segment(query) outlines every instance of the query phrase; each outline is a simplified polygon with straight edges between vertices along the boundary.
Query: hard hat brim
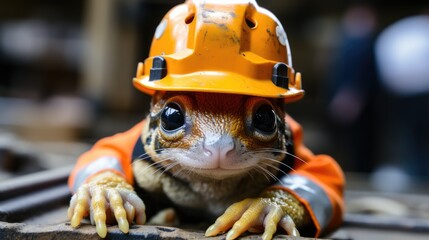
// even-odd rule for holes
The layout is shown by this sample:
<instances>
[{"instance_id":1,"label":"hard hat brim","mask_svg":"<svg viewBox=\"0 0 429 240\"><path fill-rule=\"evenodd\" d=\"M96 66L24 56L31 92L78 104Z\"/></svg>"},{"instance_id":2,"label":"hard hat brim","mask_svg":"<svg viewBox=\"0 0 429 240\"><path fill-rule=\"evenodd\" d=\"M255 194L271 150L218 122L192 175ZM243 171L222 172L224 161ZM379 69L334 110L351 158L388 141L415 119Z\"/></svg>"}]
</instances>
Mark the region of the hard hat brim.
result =
<instances>
[{"instance_id":1,"label":"hard hat brim","mask_svg":"<svg viewBox=\"0 0 429 240\"><path fill-rule=\"evenodd\" d=\"M164 91L209 92L232 94L238 94L256 96L271 98L284 98L286 102L292 102L301 99L304 95L304 91L289 85L289 89L282 88L270 83L271 81L249 78L235 73L229 72L201 71L203 72L197 72L185 74L170 74L159 80L150 81L148 76L137 77L133 80L135 87L147 94L152 95L157 91Z\"/></svg>"}]
</instances>

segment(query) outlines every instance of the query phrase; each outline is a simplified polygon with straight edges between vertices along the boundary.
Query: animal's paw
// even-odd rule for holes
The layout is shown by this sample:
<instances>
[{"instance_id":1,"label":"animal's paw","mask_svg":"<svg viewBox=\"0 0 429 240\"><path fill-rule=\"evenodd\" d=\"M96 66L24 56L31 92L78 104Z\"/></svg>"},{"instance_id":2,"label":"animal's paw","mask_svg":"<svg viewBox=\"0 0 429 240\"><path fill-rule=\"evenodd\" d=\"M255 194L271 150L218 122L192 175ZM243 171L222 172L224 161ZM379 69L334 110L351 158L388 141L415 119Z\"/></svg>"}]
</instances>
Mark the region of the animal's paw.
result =
<instances>
[{"instance_id":1,"label":"animal's paw","mask_svg":"<svg viewBox=\"0 0 429 240\"><path fill-rule=\"evenodd\" d=\"M229 230L226 237L227 240L235 239L243 233L247 231L256 232L263 232L262 239L267 240L271 239L276 232L278 226L284 229L290 236L298 236L300 235L296 227L295 222L292 218L298 213L298 219L299 223L304 216L304 211L301 211L299 202L289 194L281 190L273 190L258 198L246 199L232 205L226 210L224 214L219 217L213 225L208 228L205 234L207 236L215 236L228 230Z\"/></svg>"},{"instance_id":2,"label":"animal's paw","mask_svg":"<svg viewBox=\"0 0 429 240\"><path fill-rule=\"evenodd\" d=\"M153 216L152 217L148 222L149 225L160 225L165 226L178 227L179 225L179 220L176 212L174 208L168 208L160 211Z\"/></svg>"},{"instance_id":3,"label":"animal's paw","mask_svg":"<svg viewBox=\"0 0 429 240\"><path fill-rule=\"evenodd\" d=\"M106 223L112 223L116 222L123 233L128 233L130 223L142 224L146 223L145 206L143 202L133 190L132 186L127 183L122 177L110 172L105 172L93 177L90 182L79 187L76 193L72 196L68 212L68 216L71 222L72 228L77 228L84 217L90 216L91 222L96 228L98 235L103 238L107 236L107 230Z\"/></svg>"}]
</instances>

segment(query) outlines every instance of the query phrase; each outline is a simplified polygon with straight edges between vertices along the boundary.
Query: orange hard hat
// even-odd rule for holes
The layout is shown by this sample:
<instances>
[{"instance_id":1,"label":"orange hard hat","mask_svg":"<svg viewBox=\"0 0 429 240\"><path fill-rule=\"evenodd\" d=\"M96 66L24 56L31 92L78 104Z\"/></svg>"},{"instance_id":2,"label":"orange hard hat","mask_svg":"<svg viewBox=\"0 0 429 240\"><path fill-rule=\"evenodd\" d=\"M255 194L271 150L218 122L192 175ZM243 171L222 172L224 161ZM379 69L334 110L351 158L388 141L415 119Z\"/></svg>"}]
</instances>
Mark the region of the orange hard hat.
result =
<instances>
[{"instance_id":1,"label":"orange hard hat","mask_svg":"<svg viewBox=\"0 0 429 240\"><path fill-rule=\"evenodd\" d=\"M292 67L290 51L286 34L279 20L269 11L261 7L253 0L189 0L179 5L169 11L156 29L148 59L138 65L137 75L134 79L134 85L143 92L151 95L156 91L184 91L209 92L239 94L275 98L283 98L288 102L300 99L304 93L301 86L301 76Z\"/></svg>"}]
</instances>

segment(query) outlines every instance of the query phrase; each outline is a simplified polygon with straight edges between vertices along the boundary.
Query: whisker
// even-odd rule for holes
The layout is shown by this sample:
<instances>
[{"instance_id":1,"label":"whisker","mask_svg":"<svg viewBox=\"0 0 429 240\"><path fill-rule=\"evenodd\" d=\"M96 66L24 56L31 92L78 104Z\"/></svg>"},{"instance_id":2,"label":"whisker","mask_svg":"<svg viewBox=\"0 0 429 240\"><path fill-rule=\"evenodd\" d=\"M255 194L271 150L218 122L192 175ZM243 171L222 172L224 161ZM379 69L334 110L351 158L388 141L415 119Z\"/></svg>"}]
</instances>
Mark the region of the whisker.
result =
<instances>
[{"instance_id":1,"label":"whisker","mask_svg":"<svg viewBox=\"0 0 429 240\"><path fill-rule=\"evenodd\" d=\"M262 158L273 162L275 162L281 164L281 165L286 167L292 171L296 172L296 170L292 167L287 164L277 160L271 158L265 157ZM280 168L279 169L280 171Z\"/></svg>"},{"instance_id":2,"label":"whisker","mask_svg":"<svg viewBox=\"0 0 429 240\"><path fill-rule=\"evenodd\" d=\"M152 157L149 155L150 154L146 152L142 154L135 158L138 159L146 159ZM155 153L158 153L166 149L161 148L159 149L154 150Z\"/></svg>"},{"instance_id":3,"label":"whisker","mask_svg":"<svg viewBox=\"0 0 429 240\"><path fill-rule=\"evenodd\" d=\"M158 175L156 176L158 180L159 179L160 179L163 174L165 173L166 169L167 168L171 165L175 163L169 163L165 166L167 167L162 167L162 166L156 169L157 170L153 172L152 175ZM166 159L169 160L171 159Z\"/></svg>"},{"instance_id":4,"label":"whisker","mask_svg":"<svg viewBox=\"0 0 429 240\"><path fill-rule=\"evenodd\" d=\"M258 165L256 166L265 172L272 178L275 180L279 179L272 173L272 172L267 169L262 167L263 166Z\"/></svg>"},{"instance_id":5,"label":"whisker","mask_svg":"<svg viewBox=\"0 0 429 240\"><path fill-rule=\"evenodd\" d=\"M305 160L293 154L288 152L285 150L270 148L263 148L249 152L250 154L255 153L282 153L293 157L306 164L308 164L309 163Z\"/></svg>"},{"instance_id":6,"label":"whisker","mask_svg":"<svg viewBox=\"0 0 429 240\"><path fill-rule=\"evenodd\" d=\"M182 172L187 170L183 168L180 168L179 170L173 173L174 178L175 177L179 177Z\"/></svg>"},{"instance_id":7,"label":"whisker","mask_svg":"<svg viewBox=\"0 0 429 240\"><path fill-rule=\"evenodd\" d=\"M268 182L270 182L270 178L268 177L265 171L262 171L266 169L264 169L260 166L257 165L256 167L257 167L255 170L260 173L266 178Z\"/></svg>"},{"instance_id":8,"label":"whisker","mask_svg":"<svg viewBox=\"0 0 429 240\"><path fill-rule=\"evenodd\" d=\"M145 167L144 169L140 170L140 172L142 172L151 167L156 167L158 170L160 166L161 167L163 166L161 165L162 163L167 161L171 159L169 158L164 158L166 159L162 159L151 164ZM134 161L133 165L135 163ZM140 162L140 159L139 160Z\"/></svg>"},{"instance_id":9,"label":"whisker","mask_svg":"<svg viewBox=\"0 0 429 240\"><path fill-rule=\"evenodd\" d=\"M262 164L266 164L265 165L270 167L273 168L273 169L278 171L282 173L286 176L290 176L288 175L290 174L282 170L278 167L273 164L272 164L265 162L261 162Z\"/></svg>"},{"instance_id":10,"label":"whisker","mask_svg":"<svg viewBox=\"0 0 429 240\"><path fill-rule=\"evenodd\" d=\"M163 174L168 171L169 171L176 166L180 164L178 162L174 162L170 164L166 167L165 168L162 172L161 174Z\"/></svg>"},{"instance_id":11,"label":"whisker","mask_svg":"<svg viewBox=\"0 0 429 240\"><path fill-rule=\"evenodd\" d=\"M147 166L141 170L140 169L139 174L141 174L145 172L148 169L155 166L156 170L150 173L153 176L157 175L156 174L161 172L161 174L157 177L159 178L164 172L165 174L166 168L167 168L173 164L175 163L167 163L166 166L163 166L162 163L169 161L171 161L172 160L168 157L165 158L160 160L159 160Z\"/></svg>"},{"instance_id":12,"label":"whisker","mask_svg":"<svg viewBox=\"0 0 429 240\"><path fill-rule=\"evenodd\" d=\"M272 164L264 162L261 162L261 164L265 164L265 165L270 167L276 170L281 172L282 173L286 176L289 176L289 173L287 173L282 170L276 166ZM282 183L281 178L280 180L277 176L277 178L279 181L279 183Z\"/></svg>"},{"instance_id":13,"label":"whisker","mask_svg":"<svg viewBox=\"0 0 429 240\"><path fill-rule=\"evenodd\" d=\"M270 173L270 177L271 175L276 182L281 182L281 180L273 173L267 169L265 170Z\"/></svg>"},{"instance_id":14,"label":"whisker","mask_svg":"<svg viewBox=\"0 0 429 240\"><path fill-rule=\"evenodd\" d=\"M246 171L246 174L249 175L252 180L254 179L254 177L252 173L252 171Z\"/></svg>"},{"instance_id":15,"label":"whisker","mask_svg":"<svg viewBox=\"0 0 429 240\"><path fill-rule=\"evenodd\" d=\"M292 154L288 152L285 152L286 154L295 158L296 159L297 159L305 164L307 164L309 163L305 160L301 158L296 155Z\"/></svg>"},{"instance_id":16,"label":"whisker","mask_svg":"<svg viewBox=\"0 0 429 240\"><path fill-rule=\"evenodd\" d=\"M164 159L162 159L162 156L168 154L174 153L174 151L175 149L172 149L163 148L155 150L155 152L161 152L162 150L163 154L162 155L158 155L158 157L161 157L161 159L156 161L153 158L154 163L150 165L153 165L151 166L159 164L167 160L169 160L169 158L164 156ZM143 160L145 160L151 158L147 153L141 155L147 155L146 157L142 158L137 158L137 161ZM136 161L135 161L131 164L134 164Z\"/></svg>"},{"instance_id":17,"label":"whisker","mask_svg":"<svg viewBox=\"0 0 429 240\"><path fill-rule=\"evenodd\" d=\"M141 161L142 160L151 159L151 156L147 155L148 156L135 158L133 162L132 163L133 165L134 161L136 161L140 160Z\"/></svg>"},{"instance_id":18,"label":"whisker","mask_svg":"<svg viewBox=\"0 0 429 240\"><path fill-rule=\"evenodd\" d=\"M281 182L280 179L279 179L272 173L268 170L258 165L257 164L258 169L261 169L263 171L274 180L277 182Z\"/></svg>"},{"instance_id":19,"label":"whisker","mask_svg":"<svg viewBox=\"0 0 429 240\"><path fill-rule=\"evenodd\" d=\"M187 175L185 174L191 175L195 175L195 171L194 173L191 169L184 168L179 169L177 172L176 171L173 175L173 176L178 177L182 175Z\"/></svg>"},{"instance_id":20,"label":"whisker","mask_svg":"<svg viewBox=\"0 0 429 240\"><path fill-rule=\"evenodd\" d=\"M152 157L146 153L147 154L143 154L140 156L146 155L145 157L141 157L135 158L133 162L131 163L132 165L136 163L136 162L143 161L149 159L153 158ZM149 166L147 167L150 167L154 165L156 165L161 162L167 159L162 160L162 159L158 161L156 161L152 160L155 162L153 163Z\"/></svg>"},{"instance_id":21,"label":"whisker","mask_svg":"<svg viewBox=\"0 0 429 240\"><path fill-rule=\"evenodd\" d=\"M157 170L153 172L153 174L160 173L161 176L164 172L165 174L166 168L167 168L171 165L175 163L169 163L167 164L165 165L167 166L161 166L158 168L157 169ZM165 160L170 160L170 158L169 158Z\"/></svg>"}]
</instances>

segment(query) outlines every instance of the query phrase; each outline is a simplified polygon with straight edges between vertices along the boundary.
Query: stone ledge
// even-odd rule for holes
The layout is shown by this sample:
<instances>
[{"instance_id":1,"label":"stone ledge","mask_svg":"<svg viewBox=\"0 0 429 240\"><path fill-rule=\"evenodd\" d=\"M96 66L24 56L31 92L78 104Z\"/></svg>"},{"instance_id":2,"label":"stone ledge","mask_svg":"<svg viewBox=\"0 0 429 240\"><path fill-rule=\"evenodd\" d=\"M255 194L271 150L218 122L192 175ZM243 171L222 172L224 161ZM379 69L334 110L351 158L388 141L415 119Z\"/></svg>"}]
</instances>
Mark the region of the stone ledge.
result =
<instances>
[{"instance_id":1,"label":"stone ledge","mask_svg":"<svg viewBox=\"0 0 429 240\"><path fill-rule=\"evenodd\" d=\"M100 239L97 234L94 227L90 225L83 225L77 229L73 229L68 223L64 223L55 225L34 225L18 223L12 223L0 222L0 239L5 240L24 240L31 239L46 240L57 239L80 240L91 240ZM125 239L129 240L138 239L181 240L203 239L218 240L226 239L224 235L208 238L204 238L204 231L199 231L195 232L183 230L178 228L159 226L137 226L131 226L129 234L124 234L115 226L108 227L108 234L106 239ZM278 235L273 238L277 240L284 239L282 240L289 239L294 240L307 238L293 237L282 235ZM243 240L253 240L260 239L260 235L256 235L247 235L239 239Z\"/></svg>"}]
</instances>

